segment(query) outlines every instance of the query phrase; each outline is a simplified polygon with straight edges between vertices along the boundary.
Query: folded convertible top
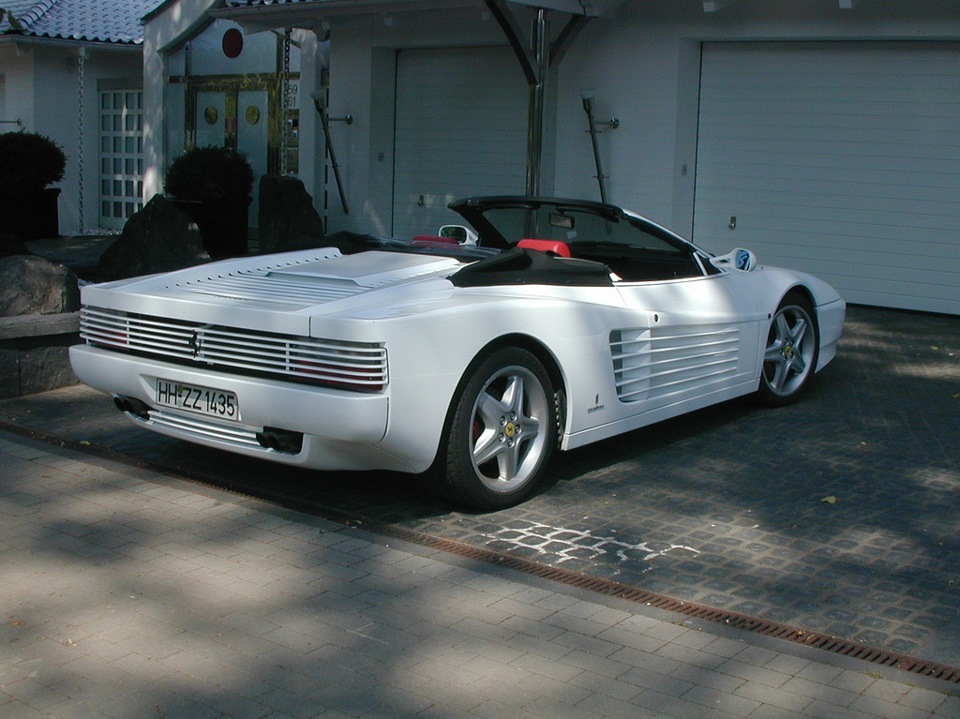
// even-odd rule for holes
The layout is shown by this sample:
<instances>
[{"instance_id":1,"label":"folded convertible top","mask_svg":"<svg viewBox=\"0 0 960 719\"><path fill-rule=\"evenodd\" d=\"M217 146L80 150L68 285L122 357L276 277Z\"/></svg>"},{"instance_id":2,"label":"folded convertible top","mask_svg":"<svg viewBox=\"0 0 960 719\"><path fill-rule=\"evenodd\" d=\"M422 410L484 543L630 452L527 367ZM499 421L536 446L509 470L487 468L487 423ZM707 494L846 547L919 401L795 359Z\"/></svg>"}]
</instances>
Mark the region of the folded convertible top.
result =
<instances>
[{"instance_id":1,"label":"folded convertible top","mask_svg":"<svg viewBox=\"0 0 960 719\"><path fill-rule=\"evenodd\" d=\"M574 286L612 286L611 271L604 263L578 259L562 258L537 250L516 248L468 265L451 276L449 280L457 287L469 287L530 284Z\"/></svg>"}]
</instances>

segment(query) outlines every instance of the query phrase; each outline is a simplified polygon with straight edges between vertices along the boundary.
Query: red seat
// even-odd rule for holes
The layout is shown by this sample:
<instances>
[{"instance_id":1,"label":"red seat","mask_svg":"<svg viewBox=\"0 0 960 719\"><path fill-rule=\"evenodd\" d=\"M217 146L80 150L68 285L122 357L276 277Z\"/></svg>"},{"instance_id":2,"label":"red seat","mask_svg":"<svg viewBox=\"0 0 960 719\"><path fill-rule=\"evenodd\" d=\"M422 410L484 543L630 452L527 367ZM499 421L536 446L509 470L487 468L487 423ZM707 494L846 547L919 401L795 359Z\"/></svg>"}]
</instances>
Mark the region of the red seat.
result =
<instances>
[{"instance_id":1,"label":"red seat","mask_svg":"<svg viewBox=\"0 0 960 719\"><path fill-rule=\"evenodd\" d=\"M526 238L521 240L517 243L517 247L521 248L541 251L561 257L571 258L572 256L569 246L564 242L552 240Z\"/></svg>"}]
</instances>

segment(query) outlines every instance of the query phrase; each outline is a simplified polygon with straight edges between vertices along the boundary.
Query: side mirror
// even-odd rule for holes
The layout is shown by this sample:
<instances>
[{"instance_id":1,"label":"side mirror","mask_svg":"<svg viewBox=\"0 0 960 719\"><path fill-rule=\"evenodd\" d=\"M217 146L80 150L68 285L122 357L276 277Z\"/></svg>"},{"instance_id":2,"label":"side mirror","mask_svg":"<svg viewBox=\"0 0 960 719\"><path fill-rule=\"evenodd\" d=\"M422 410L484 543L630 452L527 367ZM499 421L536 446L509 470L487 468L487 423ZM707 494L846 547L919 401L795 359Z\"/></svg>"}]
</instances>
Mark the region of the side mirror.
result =
<instances>
[{"instance_id":1,"label":"side mirror","mask_svg":"<svg viewBox=\"0 0 960 719\"><path fill-rule=\"evenodd\" d=\"M740 248L736 248L728 254L714 257L710 261L716 267L723 270L734 269L745 272L749 272L759 266L757 259L754 253L746 249Z\"/></svg>"},{"instance_id":2,"label":"side mirror","mask_svg":"<svg viewBox=\"0 0 960 719\"><path fill-rule=\"evenodd\" d=\"M467 227L458 225L445 225L440 227L438 234L440 237L456 239L459 244L464 245L470 245L475 246L478 242L478 235Z\"/></svg>"}]
</instances>

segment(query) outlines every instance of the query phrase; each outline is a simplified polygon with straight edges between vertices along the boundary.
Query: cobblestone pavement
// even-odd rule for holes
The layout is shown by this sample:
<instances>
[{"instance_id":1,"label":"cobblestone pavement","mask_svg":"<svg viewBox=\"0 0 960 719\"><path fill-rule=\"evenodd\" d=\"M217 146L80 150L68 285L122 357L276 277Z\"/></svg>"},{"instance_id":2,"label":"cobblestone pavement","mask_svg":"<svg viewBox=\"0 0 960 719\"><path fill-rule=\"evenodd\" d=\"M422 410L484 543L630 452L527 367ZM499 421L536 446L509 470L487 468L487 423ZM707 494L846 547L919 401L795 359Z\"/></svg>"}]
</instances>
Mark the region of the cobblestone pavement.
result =
<instances>
[{"instance_id":1,"label":"cobblestone pavement","mask_svg":"<svg viewBox=\"0 0 960 719\"><path fill-rule=\"evenodd\" d=\"M960 715L960 686L720 626L677 620L675 615L375 534L306 514L0 431L0 715L5 719L384 719L395 717L430 719L841 719L952 719Z\"/></svg>"},{"instance_id":2,"label":"cobblestone pavement","mask_svg":"<svg viewBox=\"0 0 960 719\"><path fill-rule=\"evenodd\" d=\"M853 307L837 360L821 374L802 403L777 410L760 409L745 401L731 402L559 456L552 487L518 508L482 515L459 513L423 494L410 477L386 473L343 474L297 471L197 447L138 430L123 419L104 395L78 387L0 403L0 422L116 451L247 493L292 498L298 506L363 521L386 523L626 583L671 596L874 645L960 667L960 318Z\"/></svg>"}]
</instances>

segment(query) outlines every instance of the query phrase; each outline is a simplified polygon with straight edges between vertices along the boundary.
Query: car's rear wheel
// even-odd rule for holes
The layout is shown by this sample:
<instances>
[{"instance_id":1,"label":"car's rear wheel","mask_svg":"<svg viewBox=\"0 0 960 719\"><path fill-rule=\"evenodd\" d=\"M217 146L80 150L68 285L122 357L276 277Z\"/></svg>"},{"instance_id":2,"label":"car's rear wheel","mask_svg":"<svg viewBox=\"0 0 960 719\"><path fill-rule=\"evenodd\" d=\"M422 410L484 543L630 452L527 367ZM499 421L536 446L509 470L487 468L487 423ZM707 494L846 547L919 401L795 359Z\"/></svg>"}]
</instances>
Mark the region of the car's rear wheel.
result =
<instances>
[{"instance_id":1,"label":"car's rear wheel","mask_svg":"<svg viewBox=\"0 0 960 719\"><path fill-rule=\"evenodd\" d=\"M760 383L757 395L762 403L773 406L782 406L796 401L808 386L815 372L819 351L819 334L812 305L804 295L791 292L781 303L771 321L764 353Z\"/></svg>"},{"instance_id":2,"label":"car's rear wheel","mask_svg":"<svg viewBox=\"0 0 960 719\"><path fill-rule=\"evenodd\" d=\"M506 347L495 350L480 361L468 378L455 404L445 443L446 461L443 482L448 494L457 502L475 509L492 510L511 506L528 497L543 480L557 443L557 418L553 384L541 362L531 353L523 349Z\"/></svg>"}]
</instances>

